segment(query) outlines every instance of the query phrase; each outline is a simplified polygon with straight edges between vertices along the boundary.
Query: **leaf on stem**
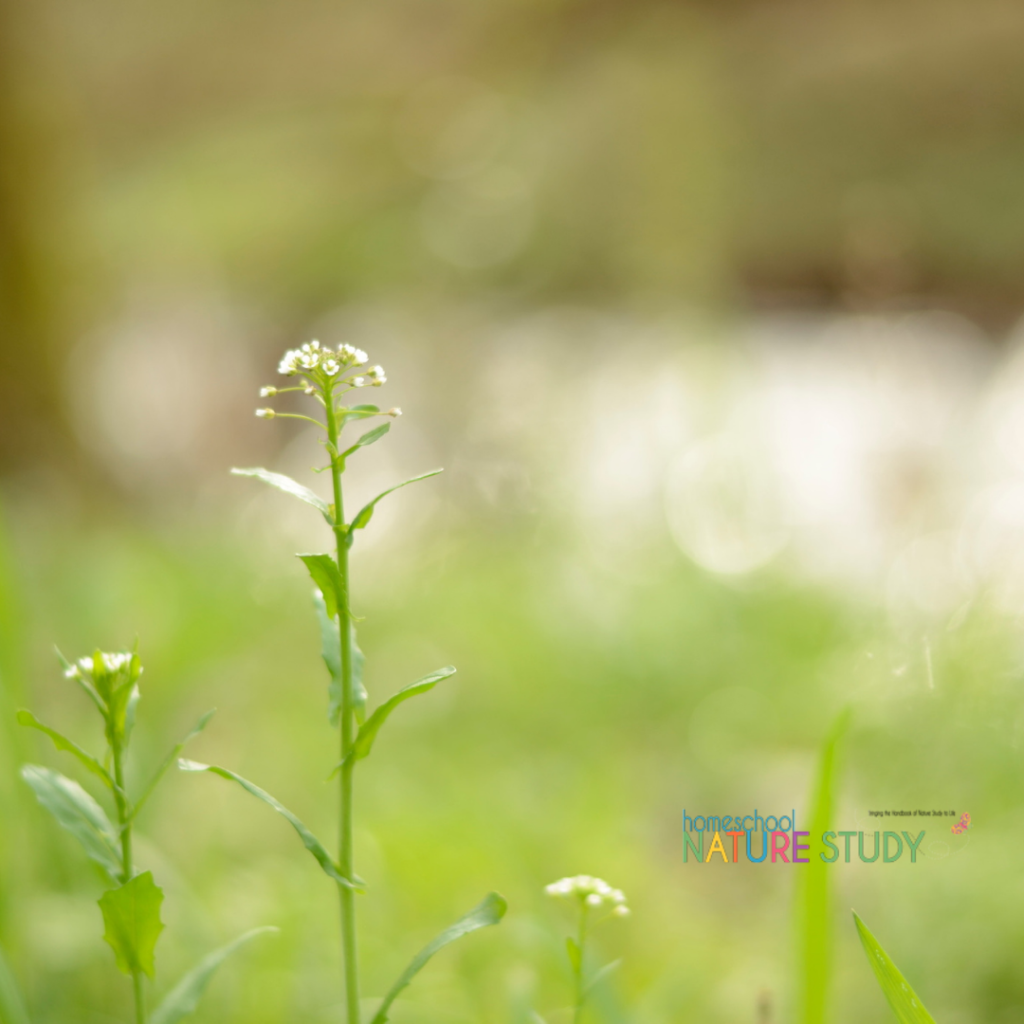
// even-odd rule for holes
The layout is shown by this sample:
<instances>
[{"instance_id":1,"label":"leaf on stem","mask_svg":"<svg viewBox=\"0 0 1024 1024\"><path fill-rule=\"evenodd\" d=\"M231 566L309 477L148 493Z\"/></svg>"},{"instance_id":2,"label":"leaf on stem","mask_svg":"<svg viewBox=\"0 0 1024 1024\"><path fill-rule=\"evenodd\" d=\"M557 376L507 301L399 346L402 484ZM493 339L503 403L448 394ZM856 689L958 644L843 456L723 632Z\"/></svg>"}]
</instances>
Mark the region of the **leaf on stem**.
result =
<instances>
[{"instance_id":1,"label":"leaf on stem","mask_svg":"<svg viewBox=\"0 0 1024 1024\"><path fill-rule=\"evenodd\" d=\"M582 963L581 951L578 945L572 937L566 937L566 944L567 954L572 968L576 974L580 971Z\"/></svg>"},{"instance_id":2,"label":"leaf on stem","mask_svg":"<svg viewBox=\"0 0 1024 1024\"><path fill-rule=\"evenodd\" d=\"M133 820L140 812L143 806L171 766L175 763L180 753L189 742L203 731L216 712L216 709L212 709L202 715L193 728L169 753L147 785L128 817L129 821Z\"/></svg>"},{"instance_id":3,"label":"leaf on stem","mask_svg":"<svg viewBox=\"0 0 1024 1024\"><path fill-rule=\"evenodd\" d=\"M582 994L584 997L588 995L608 978L622 963L622 959L617 959L607 964L594 973L585 986Z\"/></svg>"},{"instance_id":4,"label":"leaf on stem","mask_svg":"<svg viewBox=\"0 0 1024 1024\"><path fill-rule=\"evenodd\" d=\"M854 919L863 947L880 986L886 998L901 1024L935 1024L934 1020L896 966L860 918L854 913Z\"/></svg>"},{"instance_id":5,"label":"leaf on stem","mask_svg":"<svg viewBox=\"0 0 1024 1024\"><path fill-rule=\"evenodd\" d=\"M38 730L49 737L57 750L71 753L88 770L97 776L110 788L112 792L117 791L118 787L108 771L102 766L98 760L69 739L40 721L30 712L24 709L17 712L17 721L20 725Z\"/></svg>"},{"instance_id":6,"label":"leaf on stem","mask_svg":"<svg viewBox=\"0 0 1024 1024\"><path fill-rule=\"evenodd\" d=\"M263 934L276 933L279 929L272 927L260 927L248 931L230 943L210 953L182 978L163 1000L150 1019L150 1024L175 1024L183 1018L196 1010L199 1000L213 975L219 967L231 954L254 938Z\"/></svg>"},{"instance_id":7,"label":"leaf on stem","mask_svg":"<svg viewBox=\"0 0 1024 1024\"><path fill-rule=\"evenodd\" d=\"M387 1012L397 996L426 964L432 956L445 946L473 931L489 926L498 924L507 910L507 901L498 893L492 892L476 907L440 934L417 954L384 998L370 1024L383 1024L388 1019Z\"/></svg>"},{"instance_id":8,"label":"leaf on stem","mask_svg":"<svg viewBox=\"0 0 1024 1024\"><path fill-rule=\"evenodd\" d=\"M88 856L102 867L114 883L120 883L122 867L117 847L117 835L106 814L91 796L76 783L56 771L40 766L28 764L22 767L21 776L32 789L41 805L49 811L59 824L78 839Z\"/></svg>"},{"instance_id":9,"label":"leaf on stem","mask_svg":"<svg viewBox=\"0 0 1024 1024\"><path fill-rule=\"evenodd\" d=\"M104 940L113 948L118 968L126 974L133 975L141 972L152 978L155 970L155 945L164 926L160 918L160 909L163 899L163 892L153 881L152 873L148 871L135 876L118 888L105 892L98 902L102 912L105 926Z\"/></svg>"},{"instance_id":10,"label":"leaf on stem","mask_svg":"<svg viewBox=\"0 0 1024 1024\"><path fill-rule=\"evenodd\" d=\"M317 508L325 518L329 525L334 525L329 504L311 490L285 475L272 472L262 468L231 468L231 475L254 477Z\"/></svg>"},{"instance_id":11,"label":"leaf on stem","mask_svg":"<svg viewBox=\"0 0 1024 1024\"><path fill-rule=\"evenodd\" d=\"M341 456L343 460L353 453L358 449L372 444L384 436L390 430L391 424L386 422L363 434L352 446L351 446L344 451Z\"/></svg>"},{"instance_id":12,"label":"leaf on stem","mask_svg":"<svg viewBox=\"0 0 1024 1024\"><path fill-rule=\"evenodd\" d=\"M329 723L337 727L340 717L342 685L341 678L339 627L337 620L328 616L324 598L321 590L314 590L313 595L321 636L321 655L330 675L329 692ZM365 720L367 693L362 681L363 667L365 659L357 643L354 628L352 634L352 705L359 725Z\"/></svg>"},{"instance_id":13,"label":"leaf on stem","mask_svg":"<svg viewBox=\"0 0 1024 1024\"><path fill-rule=\"evenodd\" d=\"M244 778L224 768L181 759L178 763L180 770L194 772L209 772L237 783L248 792L267 804L286 819L296 831L306 848L313 856L327 875L340 884L355 891L363 891L366 885L358 878L350 880L342 875L323 846L302 821L268 793Z\"/></svg>"},{"instance_id":14,"label":"leaf on stem","mask_svg":"<svg viewBox=\"0 0 1024 1024\"><path fill-rule=\"evenodd\" d=\"M374 512L376 504L385 497L397 490L408 485L440 474L444 469L436 469L404 481L380 493L360 510L351 522L348 535L348 541L350 546L354 539L354 530L364 528L370 521Z\"/></svg>"},{"instance_id":15,"label":"leaf on stem","mask_svg":"<svg viewBox=\"0 0 1024 1024\"><path fill-rule=\"evenodd\" d=\"M337 566L330 554L299 554L298 556L305 564L311 577L323 596L327 615L332 619L337 616L340 608L347 608L347 603L344 584Z\"/></svg>"},{"instance_id":16,"label":"leaf on stem","mask_svg":"<svg viewBox=\"0 0 1024 1024\"><path fill-rule=\"evenodd\" d=\"M390 714L403 702L415 696L429 691L439 682L455 674L456 670L453 666L446 666L403 688L376 709L359 730L347 759L358 760L369 755L377 735ZM344 761L336 766L335 772L342 767Z\"/></svg>"},{"instance_id":17,"label":"leaf on stem","mask_svg":"<svg viewBox=\"0 0 1024 1024\"><path fill-rule=\"evenodd\" d=\"M0 1020L5 1024L30 1024L30 1019L26 1010L24 1001L5 956L0 950Z\"/></svg>"},{"instance_id":18,"label":"leaf on stem","mask_svg":"<svg viewBox=\"0 0 1024 1024\"><path fill-rule=\"evenodd\" d=\"M381 414L378 406L370 404L362 404L350 407L344 411L340 419L340 425L343 426L350 421L356 420Z\"/></svg>"}]
</instances>

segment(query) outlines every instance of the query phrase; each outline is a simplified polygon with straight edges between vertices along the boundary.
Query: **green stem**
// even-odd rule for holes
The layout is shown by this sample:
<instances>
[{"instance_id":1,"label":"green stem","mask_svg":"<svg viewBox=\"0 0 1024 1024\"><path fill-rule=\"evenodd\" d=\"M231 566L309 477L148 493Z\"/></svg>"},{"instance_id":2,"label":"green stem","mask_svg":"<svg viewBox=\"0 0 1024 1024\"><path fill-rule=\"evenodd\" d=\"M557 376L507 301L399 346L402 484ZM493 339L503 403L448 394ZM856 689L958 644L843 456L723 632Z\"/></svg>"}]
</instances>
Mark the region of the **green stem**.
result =
<instances>
[{"instance_id":1,"label":"green stem","mask_svg":"<svg viewBox=\"0 0 1024 1024\"><path fill-rule=\"evenodd\" d=\"M125 790L123 766L123 752L120 744L115 740L111 745L114 769L114 777L118 790L115 794L115 801L120 829L123 885L133 878L132 838L131 814L124 796ZM132 978L136 1024L145 1024L146 1018L141 972L133 971Z\"/></svg>"},{"instance_id":2,"label":"green stem","mask_svg":"<svg viewBox=\"0 0 1024 1024\"><path fill-rule=\"evenodd\" d=\"M339 628L341 675L340 754L343 765L340 773L339 788L339 871L346 878L353 878L353 763L348 756L354 740L354 723L352 701L353 670L348 553L345 527L341 475L343 468L341 458L332 453L331 462L335 515L336 561L342 583L342 599L339 609ZM355 893L339 883L339 890L347 1019L348 1024L360 1024L355 902ZM334 453L339 451L339 430L332 398L326 404L328 438Z\"/></svg>"},{"instance_id":3,"label":"green stem","mask_svg":"<svg viewBox=\"0 0 1024 1024\"><path fill-rule=\"evenodd\" d=\"M573 1020L573 1024L580 1024L585 997L584 984L584 950L585 944L588 907L584 899L581 906L577 942L577 960L574 971L575 991L575 1004Z\"/></svg>"}]
</instances>

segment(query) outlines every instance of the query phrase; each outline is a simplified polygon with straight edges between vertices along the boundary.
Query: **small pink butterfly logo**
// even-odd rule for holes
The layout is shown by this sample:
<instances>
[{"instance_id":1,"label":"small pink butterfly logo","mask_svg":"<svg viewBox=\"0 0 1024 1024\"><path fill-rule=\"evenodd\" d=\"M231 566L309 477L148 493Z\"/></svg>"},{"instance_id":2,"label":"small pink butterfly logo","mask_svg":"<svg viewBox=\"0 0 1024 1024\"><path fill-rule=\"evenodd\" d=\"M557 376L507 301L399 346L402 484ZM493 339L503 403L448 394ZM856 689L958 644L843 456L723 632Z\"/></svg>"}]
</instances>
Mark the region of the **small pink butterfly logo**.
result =
<instances>
[{"instance_id":1,"label":"small pink butterfly logo","mask_svg":"<svg viewBox=\"0 0 1024 1024\"><path fill-rule=\"evenodd\" d=\"M952 833L958 835L964 833L971 825L971 817L969 813L965 812L957 822L951 826Z\"/></svg>"}]
</instances>

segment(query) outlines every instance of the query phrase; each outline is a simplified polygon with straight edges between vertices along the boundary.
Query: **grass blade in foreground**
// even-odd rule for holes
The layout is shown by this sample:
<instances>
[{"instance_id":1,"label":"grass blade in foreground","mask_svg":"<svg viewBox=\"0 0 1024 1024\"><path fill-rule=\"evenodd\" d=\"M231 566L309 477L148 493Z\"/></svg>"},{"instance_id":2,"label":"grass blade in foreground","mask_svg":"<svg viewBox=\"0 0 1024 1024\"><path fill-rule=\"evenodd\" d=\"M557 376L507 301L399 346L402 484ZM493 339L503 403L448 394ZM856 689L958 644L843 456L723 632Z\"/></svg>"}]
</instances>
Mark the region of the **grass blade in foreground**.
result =
<instances>
[{"instance_id":1,"label":"grass blade in foreground","mask_svg":"<svg viewBox=\"0 0 1024 1024\"><path fill-rule=\"evenodd\" d=\"M0 1024L30 1024L30 1019L26 1010L25 1005L5 957L0 950Z\"/></svg>"},{"instance_id":2,"label":"grass blade in foreground","mask_svg":"<svg viewBox=\"0 0 1024 1024\"><path fill-rule=\"evenodd\" d=\"M492 892L476 907L435 938L415 956L406 969L386 995L370 1024L383 1024L388 1019L387 1013L391 1005L400 992L407 987L414 977L439 950L470 932L489 926L498 924L507 910L507 902L500 894Z\"/></svg>"},{"instance_id":3,"label":"grass blade in foreground","mask_svg":"<svg viewBox=\"0 0 1024 1024\"><path fill-rule=\"evenodd\" d=\"M832 969L832 939L830 869L812 848L809 863L800 868L797 885L797 935L801 1004L800 1019L803 1024L825 1024ZM819 839L831 826L836 774L837 745L848 725L849 713L845 709L837 718L822 746L819 759L812 805L810 828L812 840Z\"/></svg>"},{"instance_id":4,"label":"grass blade in foreground","mask_svg":"<svg viewBox=\"0 0 1024 1024\"><path fill-rule=\"evenodd\" d=\"M273 927L260 927L245 933L230 943L207 955L197 966L187 973L165 998L151 1018L150 1024L174 1024L195 1010L202 995L216 970L228 957L243 945L259 935L279 931Z\"/></svg>"},{"instance_id":5,"label":"grass blade in foreground","mask_svg":"<svg viewBox=\"0 0 1024 1024\"><path fill-rule=\"evenodd\" d=\"M935 1024L934 1020L896 966L861 919L854 912L854 918L863 947L881 988L885 996L901 1024Z\"/></svg>"}]
</instances>

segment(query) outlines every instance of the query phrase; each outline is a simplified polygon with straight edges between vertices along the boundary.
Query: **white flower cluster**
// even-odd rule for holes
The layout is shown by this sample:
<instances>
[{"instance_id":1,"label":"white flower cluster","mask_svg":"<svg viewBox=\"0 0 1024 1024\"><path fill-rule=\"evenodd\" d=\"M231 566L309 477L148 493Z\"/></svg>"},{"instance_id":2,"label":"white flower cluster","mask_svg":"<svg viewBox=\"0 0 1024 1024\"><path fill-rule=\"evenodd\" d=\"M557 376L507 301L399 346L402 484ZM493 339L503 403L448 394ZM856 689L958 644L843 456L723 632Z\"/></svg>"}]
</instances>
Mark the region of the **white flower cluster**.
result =
<instances>
[{"instance_id":1,"label":"white flower cluster","mask_svg":"<svg viewBox=\"0 0 1024 1024\"><path fill-rule=\"evenodd\" d=\"M317 372L330 379L336 378L351 368L364 365L368 360L367 353L351 345L344 344L333 350L314 340L296 349L287 351L279 364L279 373L286 376ZM383 368L375 365L367 371L365 377L359 376L352 378L350 382L353 386L379 386L387 380ZM266 388L262 391L268 394L276 393L276 389Z\"/></svg>"},{"instance_id":2,"label":"white flower cluster","mask_svg":"<svg viewBox=\"0 0 1024 1024\"><path fill-rule=\"evenodd\" d=\"M132 661L132 654L124 652L119 653L101 653L102 663L101 670L111 674L129 668ZM95 675L95 668L93 656L87 656L78 659L77 663L69 666L65 671L65 677L71 679L81 679L84 675L91 678Z\"/></svg>"},{"instance_id":3,"label":"white flower cluster","mask_svg":"<svg viewBox=\"0 0 1024 1024\"><path fill-rule=\"evenodd\" d=\"M627 916L630 912L626 904L626 898L621 890L615 889L602 879L584 875L562 878L545 887L545 893L555 898L577 898L591 908L611 907L613 916Z\"/></svg>"}]
</instances>

